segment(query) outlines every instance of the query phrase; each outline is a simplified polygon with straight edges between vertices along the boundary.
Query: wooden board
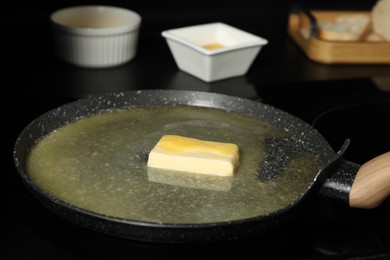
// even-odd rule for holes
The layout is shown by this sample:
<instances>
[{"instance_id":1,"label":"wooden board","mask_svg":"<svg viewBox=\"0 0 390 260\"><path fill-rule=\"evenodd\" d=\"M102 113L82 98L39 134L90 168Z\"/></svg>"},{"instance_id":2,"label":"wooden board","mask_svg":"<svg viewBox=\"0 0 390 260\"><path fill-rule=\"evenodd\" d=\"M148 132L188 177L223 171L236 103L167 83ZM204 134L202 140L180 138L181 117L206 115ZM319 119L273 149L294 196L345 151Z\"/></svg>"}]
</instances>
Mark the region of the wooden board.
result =
<instances>
[{"instance_id":1,"label":"wooden board","mask_svg":"<svg viewBox=\"0 0 390 260\"><path fill-rule=\"evenodd\" d=\"M312 28L312 21L309 20L307 14L299 12L289 14L288 33L304 52L309 59L322 63L329 64L390 64L390 42L382 40L373 40L366 39L358 41L329 41L318 38L313 31L316 27ZM314 17L317 24L322 19L332 19L340 15L344 15L351 14L351 15L360 14L370 16L370 12L358 11L311 11L312 16Z\"/></svg>"}]
</instances>

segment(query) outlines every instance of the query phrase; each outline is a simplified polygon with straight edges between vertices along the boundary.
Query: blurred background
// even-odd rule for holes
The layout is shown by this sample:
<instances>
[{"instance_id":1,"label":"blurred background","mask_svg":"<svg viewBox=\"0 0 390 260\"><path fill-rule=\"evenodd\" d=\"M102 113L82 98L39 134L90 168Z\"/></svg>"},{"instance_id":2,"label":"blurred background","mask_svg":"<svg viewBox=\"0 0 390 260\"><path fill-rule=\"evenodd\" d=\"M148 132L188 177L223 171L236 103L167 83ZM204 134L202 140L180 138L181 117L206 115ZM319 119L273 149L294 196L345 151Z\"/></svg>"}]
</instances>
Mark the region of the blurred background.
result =
<instances>
[{"instance_id":1,"label":"blurred background","mask_svg":"<svg viewBox=\"0 0 390 260\"><path fill-rule=\"evenodd\" d=\"M370 10L376 2L371 0L320 0L314 1L304 0L243 0L235 2L217 0L213 1L150 1L146 0L118 1L107 1L59 0L46 3L29 1L11 1L3 3L0 13L0 23L2 27L2 36L3 64L7 64L5 76L13 79L12 89L25 84L35 84L34 92L39 91L43 81L60 79L73 68L57 64L52 50L51 27L49 19L51 13L61 8L70 6L94 4L101 5L114 5L129 8L139 13L142 18L137 56L132 62L115 70L97 71L78 71L72 72L73 78L88 74L94 74L83 80L93 80L97 78L94 82L102 82L107 77L101 74L121 74L128 73L132 75L130 79L115 77L118 81L130 80L129 85L137 81L138 86L147 87L157 84L163 85L172 83L165 82L173 77L184 78L181 74L177 74L176 66L161 34L162 30L190 25L221 21L269 40L269 44L262 50L253 67L258 68L250 70L245 80L255 85L264 83L297 82L309 80L348 79L352 78L386 74L388 66L328 66L307 60L287 34L288 16L295 4L303 4L312 9L337 10ZM145 73L144 66L151 72L159 70L167 73L156 81L154 77L139 79L139 73ZM0 90L10 90L11 86L2 84ZM24 77L17 76L22 69ZM31 67L42 66L33 71ZM23 88L24 93L32 88ZM200 82L191 83L191 79L188 84L197 84Z\"/></svg>"}]
</instances>

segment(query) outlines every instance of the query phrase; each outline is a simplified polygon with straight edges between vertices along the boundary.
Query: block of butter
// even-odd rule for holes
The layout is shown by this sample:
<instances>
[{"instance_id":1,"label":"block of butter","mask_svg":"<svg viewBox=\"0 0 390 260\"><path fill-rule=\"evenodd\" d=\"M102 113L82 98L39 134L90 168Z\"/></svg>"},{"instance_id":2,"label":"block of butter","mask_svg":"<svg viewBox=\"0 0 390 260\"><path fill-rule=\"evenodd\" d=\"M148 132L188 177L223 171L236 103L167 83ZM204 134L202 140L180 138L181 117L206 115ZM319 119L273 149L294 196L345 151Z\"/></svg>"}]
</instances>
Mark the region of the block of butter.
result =
<instances>
[{"instance_id":1,"label":"block of butter","mask_svg":"<svg viewBox=\"0 0 390 260\"><path fill-rule=\"evenodd\" d=\"M149 167L189 172L222 176L233 176L238 165L239 161L239 150L237 144L201 140L197 139L175 135L164 135L158 142L149 154L147 165Z\"/></svg>"}]
</instances>

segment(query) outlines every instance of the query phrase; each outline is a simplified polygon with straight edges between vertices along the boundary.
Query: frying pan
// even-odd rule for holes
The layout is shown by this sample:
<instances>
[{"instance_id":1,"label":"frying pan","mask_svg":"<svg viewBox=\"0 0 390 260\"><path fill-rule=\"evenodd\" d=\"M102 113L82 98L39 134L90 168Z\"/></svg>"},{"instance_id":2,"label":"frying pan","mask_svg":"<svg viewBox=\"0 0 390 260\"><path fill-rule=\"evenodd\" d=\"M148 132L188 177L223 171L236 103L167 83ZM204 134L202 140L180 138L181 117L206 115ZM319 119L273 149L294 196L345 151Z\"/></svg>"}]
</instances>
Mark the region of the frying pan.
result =
<instances>
[{"instance_id":1,"label":"frying pan","mask_svg":"<svg viewBox=\"0 0 390 260\"><path fill-rule=\"evenodd\" d=\"M180 90L142 90L116 93L109 93L78 100L64 105L43 114L26 126L17 139L14 146L14 160L15 166L25 185L45 207L62 217L80 226L109 235L135 240L159 242L202 242L228 240L255 235L268 230L290 219L302 208L307 207L314 194L319 193L347 202L351 207L368 208L376 207L389 195L390 165L390 152L382 155L361 166L342 158L343 152L348 148L349 140L345 141L338 152L334 151L320 133L304 121L274 107L247 99L219 94ZM249 185L260 185L255 192L261 195L256 197L246 190L248 183L243 180L243 187L235 183L235 175L231 183L223 179L228 188L234 190L236 184L238 192L246 192L243 201L223 200L229 193L219 190L208 190L197 193L207 200L203 202L194 199L193 204L205 206L212 204L209 208L193 209L189 207L184 210L194 210L188 213L205 215L201 221L178 221L156 217L152 219L145 217L130 217L102 212L71 203L44 189L32 179L27 169L28 156L39 141L52 132L81 119L125 109L132 110L141 108L173 106L209 109L238 114L266 124L282 131L282 135L265 137L257 152L265 155L255 170ZM174 206L186 204L185 200L197 187L184 187L150 181L144 184L154 188L147 191L162 199L157 203L149 202L147 210L152 212L156 204L165 204L170 210L167 215L184 214L182 206ZM181 190L173 201L163 201L167 195L161 191L169 185L168 192ZM144 195L128 196L128 201L136 204ZM262 211L252 213L251 208L261 208L268 204L274 206ZM239 215L244 208L249 208L250 215ZM146 164L145 154L141 154L139 164ZM218 186L218 181L209 179L205 182L212 182ZM300 161L303 156L308 156L310 163L306 160ZM222 120L214 125L230 123ZM163 110L158 109L156 113L163 115ZM219 218L208 218L215 213ZM161 174L153 177L161 179ZM230 214L239 214L232 218ZM228 126L224 131L231 131ZM212 196L214 200L207 201ZM184 183L190 182L185 178ZM282 201L277 203L271 200ZM162 210L156 207L155 211ZM141 175L147 175L141 171Z\"/></svg>"}]
</instances>

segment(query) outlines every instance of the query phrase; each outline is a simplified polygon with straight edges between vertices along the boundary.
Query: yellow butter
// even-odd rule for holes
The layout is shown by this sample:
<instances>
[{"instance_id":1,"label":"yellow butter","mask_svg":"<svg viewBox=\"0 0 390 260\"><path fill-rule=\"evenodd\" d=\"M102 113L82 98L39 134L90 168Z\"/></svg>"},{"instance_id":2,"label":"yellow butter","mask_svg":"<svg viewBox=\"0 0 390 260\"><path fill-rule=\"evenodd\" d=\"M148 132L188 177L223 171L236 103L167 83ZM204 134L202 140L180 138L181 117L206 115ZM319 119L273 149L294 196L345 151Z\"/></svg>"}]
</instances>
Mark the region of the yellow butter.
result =
<instances>
[{"instance_id":1,"label":"yellow butter","mask_svg":"<svg viewBox=\"0 0 390 260\"><path fill-rule=\"evenodd\" d=\"M216 175L229 176L233 175L239 161L239 150L237 144L201 140L197 139L175 135L164 135L159 141L149 154L148 163L148 167L151 167L167 169Z\"/></svg>"},{"instance_id":2,"label":"yellow butter","mask_svg":"<svg viewBox=\"0 0 390 260\"><path fill-rule=\"evenodd\" d=\"M221 44L217 43L213 43L209 44L206 44L202 46L202 47L206 49L211 50L219 49L225 47Z\"/></svg>"},{"instance_id":3,"label":"yellow butter","mask_svg":"<svg viewBox=\"0 0 390 260\"><path fill-rule=\"evenodd\" d=\"M158 144L159 148L166 152L173 153L177 153L189 151L200 151L218 154L221 155L229 156L238 152L238 148L237 145L230 143L226 143L210 141L205 141L193 138L191 138L175 135L164 135L160 140Z\"/></svg>"}]
</instances>

